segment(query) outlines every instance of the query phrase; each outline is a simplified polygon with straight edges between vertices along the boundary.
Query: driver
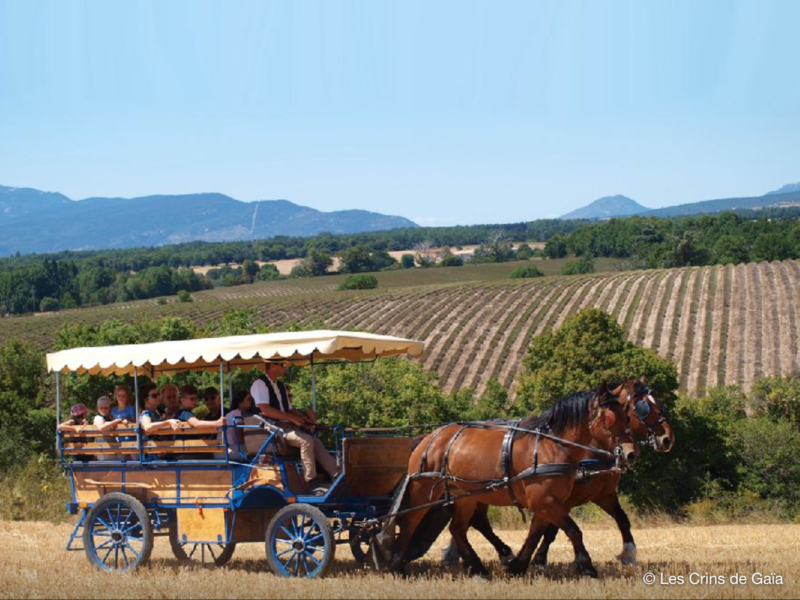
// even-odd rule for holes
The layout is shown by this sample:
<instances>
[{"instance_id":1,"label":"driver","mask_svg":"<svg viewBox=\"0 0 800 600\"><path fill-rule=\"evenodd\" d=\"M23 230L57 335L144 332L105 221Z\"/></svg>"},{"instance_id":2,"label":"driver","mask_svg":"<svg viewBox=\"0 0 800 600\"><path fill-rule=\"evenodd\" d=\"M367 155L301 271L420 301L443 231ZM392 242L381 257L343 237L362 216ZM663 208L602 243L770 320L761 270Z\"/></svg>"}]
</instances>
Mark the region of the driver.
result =
<instances>
[{"instance_id":1,"label":"driver","mask_svg":"<svg viewBox=\"0 0 800 600\"><path fill-rule=\"evenodd\" d=\"M261 375L252 385L250 391L257 407L265 418L275 421L284 421L281 425L285 432L284 441L290 446L299 448L304 469L304 477L310 488L317 475L316 461L334 480L338 474L337 461L327 450L319 439L309 432L316 423L316 417L312 411L300 412L292 406L286 386L279 380L286 372L286 364L282 362L267 362L265 374ZM313 490L314 495L325 495L327 488L320 486Z\"/></svg>"}]
</instances>

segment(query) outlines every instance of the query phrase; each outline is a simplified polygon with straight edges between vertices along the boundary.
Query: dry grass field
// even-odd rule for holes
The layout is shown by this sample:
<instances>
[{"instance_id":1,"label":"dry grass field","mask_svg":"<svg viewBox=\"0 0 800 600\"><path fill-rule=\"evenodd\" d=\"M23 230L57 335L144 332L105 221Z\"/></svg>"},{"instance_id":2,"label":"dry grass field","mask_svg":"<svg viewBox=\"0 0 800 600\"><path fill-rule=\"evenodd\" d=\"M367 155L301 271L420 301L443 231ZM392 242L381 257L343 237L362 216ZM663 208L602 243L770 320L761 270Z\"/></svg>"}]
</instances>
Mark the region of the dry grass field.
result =
<instances>
[{"instance_id":1,"label":"dry grass field","mask_svg":"<svg viewBox=\"0 0 800 600\"><path fill-rule=\"evenodd\" d=\"M571 579L567 567L573 552L561 536L551 550L551 566L519 579L509 579L503 574L489 546L479 536L471 540L493 572L493 581L465 579L457 572L444 569L438 563L441 541L424 560L414 564L408 580L357 569L345 545L338 548L335 570L327 579L315 581L294 581L277 578L268 571L261 544L239 546L232 561L224 568L209 569L180 566L172 557L165 539L158 538L150 566L132 574L108 575L91 568L82 552L66 553L63 548L69 533L69 525L0 522L0 546L3 550L0 587L5 598L129 598L374 598L577 598L581 597L656 598L792 598L800 595L800 525L664 526L636 529L640 564L624 568L613 559L620 546L618 531L599 525L585 526L585 539L600 573L599 580ZM650 571L658 577L683 576L687 582L682 585L643 584L643 575ZM754 585L752 575L756 573L782 575L783 585ZM724 576L725 584L688 583L690 574ZM504 531L500 535L514 546L521 543L525 533L518 531ZM745 575L749 583L733 585L727 582L732 574Z\"/></svg>"}]
</instances>

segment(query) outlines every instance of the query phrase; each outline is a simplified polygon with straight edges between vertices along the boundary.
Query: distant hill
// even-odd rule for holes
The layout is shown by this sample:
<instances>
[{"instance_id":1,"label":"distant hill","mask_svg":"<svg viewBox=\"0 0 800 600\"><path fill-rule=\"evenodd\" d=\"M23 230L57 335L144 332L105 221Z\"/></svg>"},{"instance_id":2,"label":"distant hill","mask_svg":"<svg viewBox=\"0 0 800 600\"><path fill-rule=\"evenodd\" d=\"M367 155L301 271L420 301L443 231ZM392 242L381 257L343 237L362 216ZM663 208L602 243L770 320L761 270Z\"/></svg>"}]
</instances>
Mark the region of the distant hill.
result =
<instances>
[{"instance_id":1,"label":"distant hill","mask_svg":"<svg viewBox=\"0 0 800 600\"><path fill-rule=\"evenodd\" d=\"M784 194L796 192L800 192L800 181L799 183L787 184L782 187L778 190L772 191L767 193L766 195L771 195Z\"/></svg>"},{"instance_id":2,"label":"distant hill","mask_svg":"<svg viewBox=\"0 0 800 600\"><path fill-rule=\"evenodd\" d=\"M770 193L763 196L720 199L691 203L657 209L647 212L644 216L669 217L702 214L712 214L731 210L744 209L761 209L769 207L777 207L800 206L800 191L785 193Z\"/></svg>"},{"instance_id":3,"label":"distant hill","mask_svg":"<svg viewBox=\"0 0 800 600\"><path fill-rule=\"evenodd\" d=\"M205 193L178 195L159 195L127 199L98 197L75 201L62 194L31 189L0 186L0 256L19 253L153 246L191 241L231 241L268 238L279 235L310 236L323 232L338 233L352 233L414 227L418 226L406 218L359 210L324 212L283 200L267 200L252 202L242 202L220 193Z\"/></svg>"},{"instance_id":4,"label":"distant hill","mask_svg":"<svg viewBox=\"0 0 800 600\"><path fill-rule=\"evenodd\" d=\"M650 209L641 205L634 200L623 195L614 195L605 197L598 199L583 207L562 216L561 219L602 219L635 215L649 211Z\"/></svg>"}]
</instances>

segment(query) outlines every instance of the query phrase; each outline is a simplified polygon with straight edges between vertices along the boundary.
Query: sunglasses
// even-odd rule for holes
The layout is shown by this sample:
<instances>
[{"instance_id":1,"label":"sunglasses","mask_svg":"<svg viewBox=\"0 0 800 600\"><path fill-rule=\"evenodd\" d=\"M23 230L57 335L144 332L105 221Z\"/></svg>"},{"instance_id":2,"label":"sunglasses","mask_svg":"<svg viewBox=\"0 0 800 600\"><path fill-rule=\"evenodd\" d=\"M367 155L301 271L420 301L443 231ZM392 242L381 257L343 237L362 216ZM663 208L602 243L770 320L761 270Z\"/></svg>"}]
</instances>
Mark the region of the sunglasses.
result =
<instances>
[{"instance_id":1,"label":"sunglasses","mask_svg":"<svg viewBox=\"0 0 800 600\"><path fill-rule=\"evenodd\" d=\"M149 393L147 397L150 398L160 398L160 394L157 392L152 392L154 393Z\"/></svg>"}]
</instances>

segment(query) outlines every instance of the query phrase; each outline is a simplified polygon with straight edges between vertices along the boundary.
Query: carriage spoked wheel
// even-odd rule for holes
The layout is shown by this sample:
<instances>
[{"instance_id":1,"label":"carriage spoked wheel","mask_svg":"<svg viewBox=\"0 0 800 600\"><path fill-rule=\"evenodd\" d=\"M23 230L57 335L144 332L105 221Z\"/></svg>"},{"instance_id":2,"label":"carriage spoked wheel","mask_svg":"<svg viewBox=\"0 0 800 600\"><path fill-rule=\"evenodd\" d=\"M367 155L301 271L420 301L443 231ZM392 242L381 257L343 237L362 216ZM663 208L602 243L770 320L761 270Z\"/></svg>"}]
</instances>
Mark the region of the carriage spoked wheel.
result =
<instances>
[{"instance_id":1,"label":"carriage spoked wheel","mask_svg":"<svg viewBox=\"0 0 800 600\"><path fill-rule=\"evenodd\" d=\"M174 520L170 523L169 532L169 541L173 554L180 562L202 566L216 566L220 567L226 564L232 558L237 544L211 543L181 542L178 537L177 525Z\"/></svg>"},{"instance_id":2,"label":"carriage spoked wheel","mask_svg":"<svg viewBox=\"0 0 800 600\"><path fill-rule=\"evenodd\" d=\"M332 529L325 515L318 508L304 504L293 504L280 509L269 523L266 534L266 558L274 573L286 577L296 577L319 578L325 576L333 561L336 547Z\"/></svg>"},{"instance_id":3,"label":"carriage spoked wheel","mask_svg":"<svg viewBox=\"0 0 800 600\"><path fill-rule=\"evenodd\" d=\"M153 529L149 514L140 501L129 495L121 493L111 493L101 497L88 512L84 525L83 542L88 559L100 569L111 572L122 572L134 570L148 561L153 547Z\"/></svg>"}]
</instances>

